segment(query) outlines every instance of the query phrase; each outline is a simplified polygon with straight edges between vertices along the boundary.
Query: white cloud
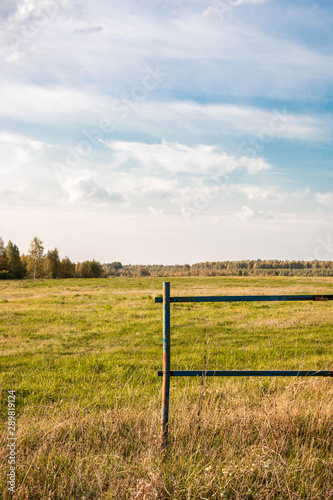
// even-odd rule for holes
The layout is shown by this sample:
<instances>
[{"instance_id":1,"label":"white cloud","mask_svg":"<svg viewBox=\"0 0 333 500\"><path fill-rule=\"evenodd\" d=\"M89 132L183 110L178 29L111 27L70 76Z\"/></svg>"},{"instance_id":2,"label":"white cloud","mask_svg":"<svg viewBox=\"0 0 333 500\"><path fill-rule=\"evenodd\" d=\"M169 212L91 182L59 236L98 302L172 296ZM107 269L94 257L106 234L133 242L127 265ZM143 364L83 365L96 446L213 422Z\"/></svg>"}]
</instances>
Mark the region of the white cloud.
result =
<instances>
[{"instance_id":1,"label":"white cloud","mask_svg":"<svg viewBox=\"0 0 333 500\"><path fill-rule=\"evenodd\" d=\"M203 174L207 174L215 172L231 172L237 169L243 169L250 173L257 173L261 171L270 169L272 167L262 158L249 158L245 156L239 156L229 155L216 146L205 145L201 144L194 146L190 146L178 143L171 143L164 141L160 144L149 144L136 142L118 141L113 141L108 144L113 153L113 159L112 164L113 168L123 168L126 166L133 169L138 167L142 168L147 172L159 172L163 171L172 174L178 173Z\"/></svg>"},{"instance_id":2,"label":"white cloud","mask_svg":"<svg viewBox=\"0 0 333 500\"><path fill-rule=\"evenodd\" d=\"M328 192L326 193L316 193L315 198L318 204L326 208L333 208L333 192Z\"/></svg>"},{"instance_id":3,"label":"white cloud","mask_svg":"<svg viewBox=\"0 0 333 500\"><path fill-rule=\"evenodd\" d=\"M247 206L242 206L242 211L237 214L237 218L244 221L250 220L258 218L266 218L271 216L267 214L266 214L262 211L256 211Z\"/></svg>"},{"instance_id":4,"label":"white cloud","mask_svg":"<svg viewBox=\"0 0 333 500\"><path fill-rule=\"evenodd\" d=\"M13 185L3 189L3 194L5 198L13 199L16 201L20 201L24 195L25 196L27 193L27 187L25 183L21 182L14 184Z\"/></svg>"},{"instance_id":5,"label":"white cloud","mask_svg":"<svg viewBox=\"0 0 333 500\"><path fill-rule=\"evenodd\" d=\"M77 29L74 30L74 34L88 34L97 33L103 31L103 26L97 25L93 25L95 26L88 26L83 28Z\"/></svg>"},{"instance_id":6,"label":"white cloud","mask_svg":"<svg viewBox=\"0 0 333 500\"><path fill-rule=\"evenodd\" d=\"M190 138L202 136L212 138L216 141L224 135L251 135L256 137L256 142L248 141L240 144L240 149L251 150L251 156L255 148L258 157L261 150L275 138L279 138L291 140L316 141L330 141L331 133L331 121L322 117L303 114L295 114L289 113L284 110L266 110L251 106L220 104L202 104L191 101L173 101L160 103L155 101L146 101L137 106L129 106L129 117L125 120L119 120L119 115L111 107L109 116L115 121L116 129L146 133L153 137L164 138L177 138L184 141Z\"/></svg>"},{"instance_id":7,"label":"white cloud","mask_svg":"<svg viewBox=\"0 0 333 500\"><path fill-rule=\"evenodd\" d=\"M236 5L239 5L248 3L257 4L261 4L267 2L267 0L235 0L232 3Z\"/></svg>"},{"instance_id":8,"label":"white cloud","mask_svg":"<svg viewBox=\"0 0 333 500\"><path fill-rule=\"evenodd\" d=\"M149 206L149 209L152 216L158 216L156 217L163 215L163 211L152 206Z\"/></svg>"},{"instance_id":9,"label":"white cloud","mask_svg":"<svg viewBox=\"0 0 333 500\"><path fill-rule=\"evenodd\" d=\"M0 132L0 148L1 152L0 157L0 170L5 172L12 171L29 162L41 157L47 145L41 141L29 138L19 134L14 134L10 132L2 131L4 132Z\"/></svg>"},{"instance_id":10,"label":"white cloud","mask_svg":"<svg viewBox=\"0 0 333 500\"><path fill-rule=\"evenodd\" d=\"M271 186L267 187L263 187L254 185L240 185L234 185L235 190L246 195L249 200L268 200L275 201L279 199L279 196L277 192L277 188Z\"/></svg>"},{"instance_id":11,"label":"white cloud","mask_svg":"<svg viewBox=\"0 0 333 500\"><path fill-rule=\"evenodd\" d=\"M56 0L62 5L59 15L50 16L50 22L37 30L38 34L30 40L34 47L24 60L12 54L4 40L3 58L15 63L22 79L27 80L31 74L34 81L42 77L46 68L49 80L65 82L69 77L80 90L87 84L102 88L102 92L119 95L131 86L137 85L145 67L152 59L168 66L170 75L167 85L163 85L172 99L173 91L181 88L183 94L216 99L226 96L232 96L237 100L240 96L290 98L307 102L309 97L314 98L328 85L332 84L333 74L332 56L329 52L291 36L281 36L278 29L284 23L284 16L272 19L273 27L259 16L256 22L249 22L246 17L232 16L237 22L227 20L217 25L215 29L208 25L197 6L188 5L185 9L167 10L149 7L140 13L133 2L118 3L99 1L92 4ZM6 39L15 32L20 32L47 2L19 2L25 6L22 13L17 12L2 20L0 32ZM103 37L74 37L73 32L95 30L103 26ZM246 0L234 0L230 2L220 2L239 13L245 9L235 8ZM301 9L293 13L297 30L297 13L302 24L302 14L310 22L307 9ZM11 47L15 54L18 50L24 53L29 49L24 45ZM33 5L33 16L28 10ZM24 70L29 64L29 74ZM281 12L290 10L281 7Z\"/></svg>"},{"instance_id":12,"label":"white cloud","mask_svg":"<svg viewBox=\"0 0 333 500\"><path fill-rule=\"evenodd\" d=\"M100 93L63 86L44 87L36 85L20 83L0 84L0 91L2 98L0 113L2 118L30 123L45 124L68 129L74 124L97 124L104 119L110 119L115 129L128 132L145 133L157 138L178 136L180 140L194 136L216 137L225 134L255 135L260 146L268 144L273 138L282 138L292 140L326 140L331 136L329 119L303 114L293 114L276 110L269 111L249 106L218 104L201 104L190 101L171 101L162 103L149 100L149 93L145 100L139 103L129 99L122 101ZM251 147L250 143L243 148Z\"/></svg>"},{"instance_id":13,"label":"white cloud","mask_svg":"<svg viewBox=\"0 0 333 500\"><path fill-rule=\"evenodd\" d=\"M2 11L0 16L5 28L2 32L2 36L6 33L16 34L30 38L36 33L49 25L51 21L57 20L60 12L63 10L67 10L74 6L73 0L2 0Z\"/></svg>"},{"instance_id":14,"label":"white cloud","mask_svg":"<svg viewBox=\"0 0 333 500\"><path fill-rule=\"evenodd\" d=\"M103 207L107 210L120 210L127 213L134 209L140 214L149 212L150 205L166 214L179 212L185 207L193 208L195 212L236 213L240 204L246 205L248 199L252 201L251 210L255 210L255 215L248 211L241 212L240 219L258 217L262 211L267 215L271 209L288 211L288 207L295 207L301 203L305 204L309 190L294 190L273 184L276 180L276 169L262 157L254 158L226 153L221 147L204 144L190 145L174 142L166 142L149 144L141 142L119 141L104 142L104 151L92 149L89 155L84 157L79 165L70 167L61 162L61 156L66 156L66 150L59 146L46 143L21 135L4 132L0 134L1 161L0 168L3 203L16 201L27 205L57 206ZM62 167L59 171L51 168L56 158Z\"/></svg>"},{"instance_id":15,"label":"white cloud","mask_svg":"<svg viewBox=\"0 0 333 500\"><path fill-rule=\"evenodd\" d=\"M215 0L212 5L205 9L202 16L212 19L214 21L216 17L221 20L225 20L225 15L233 12L235 8L243 4L254 4L259 5L264 3L268 0Z\"/></svg>"},{"instance_id":16,"label":"white cloud","mask_svg":"<svg viewBox=\"0 0 333 500\"><path fill-rule=\"evenodd\" d=\"M148 206L150 202L169 203L171 198L178 195L181 189L180 182L176 179L170 179L164 172L160 175L147 175L142 169L138 168L135 172L116 172L112 170L104 174L104 186L112 186L114 192L118 193L133 206L138 206L142 208L143 205ZM89 176L93 176L93 172L89 172Z\"/></svg>"},{"instance_id":17,"label":"white cloud","mask_svg":"<svg viewBox=\"0 0 333 500\"><path fill-rule=\"evenodd\" d=\"M86 175L68 179L62 183L61 187L68 194L68 202L71 204L96 204L107 205L111 203L123 201L123 197L119 193L113 192L110 189L99 186L88 174Z\"/></svg>"},{"instance_id":18,"label":"white cloud","mask_svg":"<svg viewBox=\"0 0 333 500\"><path fill-rule=\"evenodd\" d=\"M63 87L52 87L48 88L36 85L28 84L5 84L0 84L0 92L3 100L0 112L1 117L31 123L36 123L61 124L65 118L67 123L79 122L84 116L101 115L105 110L105 100L92 92L83 92L75 89Z\"/></svg>"}]
</instances>

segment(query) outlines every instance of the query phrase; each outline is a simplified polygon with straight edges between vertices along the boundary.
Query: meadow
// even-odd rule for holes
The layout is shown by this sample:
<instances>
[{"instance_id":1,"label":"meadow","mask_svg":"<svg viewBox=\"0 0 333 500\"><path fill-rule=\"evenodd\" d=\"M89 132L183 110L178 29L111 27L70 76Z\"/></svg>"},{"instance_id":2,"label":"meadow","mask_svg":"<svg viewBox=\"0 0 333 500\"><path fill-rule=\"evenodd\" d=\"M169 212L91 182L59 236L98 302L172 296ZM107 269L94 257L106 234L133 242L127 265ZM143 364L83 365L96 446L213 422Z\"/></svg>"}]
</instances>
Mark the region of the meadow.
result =
<instances>
[{"instance_id":1,"label":"meadow","mask_svg":"<svg viewBox=\"0 0 333 500\"><path fill-rule=\"evenodd\" d=\"M81 279L0 282L1 410L0 485L3 499L131 499L142 500L259 499L333 499L333 378L172 378L170 397L170 428L169 447L163 455L160 450L161 379L156 372L162 368L162 305L154 303L154 297L162 293L162 281L171 281L171 295L266 294L333 294L333 278L271 277L190 277L164 279L148 278ZM332 369L333 323L333 302L230 303L172 304L171 309L171 369ZM17 396L17 487L14 496L7 491L8 458L6 413L7 389L15 389Z\"/></svg>"}]
</instances>

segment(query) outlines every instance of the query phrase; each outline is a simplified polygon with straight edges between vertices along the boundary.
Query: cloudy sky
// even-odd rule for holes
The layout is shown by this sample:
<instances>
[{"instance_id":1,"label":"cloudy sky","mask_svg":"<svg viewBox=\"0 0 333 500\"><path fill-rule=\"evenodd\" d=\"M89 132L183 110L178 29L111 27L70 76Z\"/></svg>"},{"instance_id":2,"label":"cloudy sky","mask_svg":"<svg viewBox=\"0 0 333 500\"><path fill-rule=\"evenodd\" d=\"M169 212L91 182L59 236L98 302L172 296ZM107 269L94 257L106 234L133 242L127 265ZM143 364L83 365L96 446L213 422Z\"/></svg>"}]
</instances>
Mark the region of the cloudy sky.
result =
<instances>
[{"instance_id":1,"label":"cloudy sky","mask_svg":"<svg viewBox=\"0 0 333 500\"><path fill-rule=\"evenodd\" d=\"M67 255L74 260L95 258L104 262L119 260L124 263L178 263L232 259L333 259L333 172L332 168L333 4L327 0L136 0L1 0L0 9L0 204L0 237L14 241L24 253L35 234L42 239L46 248L58 247L62 256Z\"/></svg>"}]
</instances>

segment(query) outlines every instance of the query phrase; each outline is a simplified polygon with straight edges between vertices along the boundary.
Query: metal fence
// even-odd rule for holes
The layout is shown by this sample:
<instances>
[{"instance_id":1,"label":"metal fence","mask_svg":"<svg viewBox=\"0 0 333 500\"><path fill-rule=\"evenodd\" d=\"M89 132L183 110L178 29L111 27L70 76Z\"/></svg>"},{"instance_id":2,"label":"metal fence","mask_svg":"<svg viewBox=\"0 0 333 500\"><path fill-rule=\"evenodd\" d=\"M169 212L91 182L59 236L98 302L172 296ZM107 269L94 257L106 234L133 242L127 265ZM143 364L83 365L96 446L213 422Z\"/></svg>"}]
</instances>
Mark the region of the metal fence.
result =
<instances>
[{"instance_id":1,"label":"metal fence","mask_svg":"<svg viewBox=\"0 0 333 500\"><path fill-rule=\"evenodd\" d=\"M326 301L333 300L333 295L276 295L262 296L258 295L246 296L219 296L177 297L170 297L170 282L163 282L163 297L155 297L155 303L163 303L163 370L158 372L158 376L163 376L162 393L162 419L161 442L162 449L166 449L168 439L170 376L220 376L224 377L229 376L235 376L239 377L248 376L311 376L326 377L333 376L333 371L324 371L310 370L306 371L286 370L184 370L171 370L170 363L170 303L201 302L251 302L294 301Z\"/></svg>"}]
</instances>

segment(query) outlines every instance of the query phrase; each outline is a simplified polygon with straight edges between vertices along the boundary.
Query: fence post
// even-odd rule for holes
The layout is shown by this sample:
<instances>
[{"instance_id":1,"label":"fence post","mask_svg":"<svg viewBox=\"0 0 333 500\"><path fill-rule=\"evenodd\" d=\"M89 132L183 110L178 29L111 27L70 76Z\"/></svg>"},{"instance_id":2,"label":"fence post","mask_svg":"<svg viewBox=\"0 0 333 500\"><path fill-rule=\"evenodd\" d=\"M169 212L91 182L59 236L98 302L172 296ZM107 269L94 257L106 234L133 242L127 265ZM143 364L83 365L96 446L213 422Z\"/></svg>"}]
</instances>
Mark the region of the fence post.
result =
<instances>
[{"instance_id":1,"label":"fence post","mask_svg":"<svg viewBox=\"0 0 333 500\"><path fill-rule=\"evenodd\" d=\"M168 428L169 406L170 373L170 282L164 282L163 285L163 373L162 396L162 419L161 442L161 447L163 451L166 448L168 439Z\"/></svg>"}]
</instances>

